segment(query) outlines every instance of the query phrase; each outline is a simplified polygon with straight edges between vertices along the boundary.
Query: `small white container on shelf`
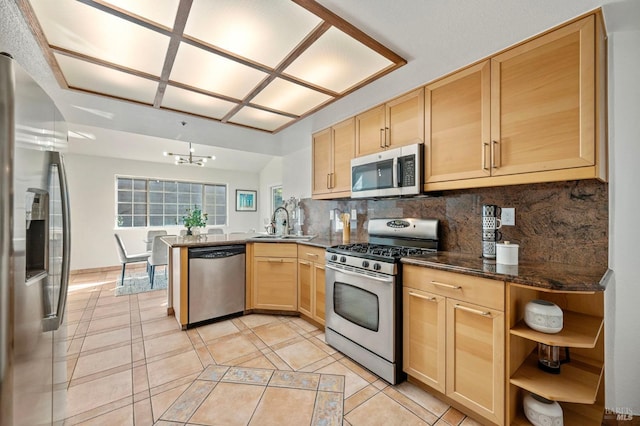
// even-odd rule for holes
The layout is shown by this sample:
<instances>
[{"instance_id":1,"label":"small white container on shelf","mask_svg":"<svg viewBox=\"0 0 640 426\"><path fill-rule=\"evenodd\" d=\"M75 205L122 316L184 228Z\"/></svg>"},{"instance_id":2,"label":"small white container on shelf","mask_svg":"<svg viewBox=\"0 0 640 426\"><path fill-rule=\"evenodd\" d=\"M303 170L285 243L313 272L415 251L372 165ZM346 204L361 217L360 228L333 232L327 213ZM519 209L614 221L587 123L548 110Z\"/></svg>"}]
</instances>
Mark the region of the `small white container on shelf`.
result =
<instances>
[{"instance_id":1,"label":"small white container on shelf","mask_svg":"<svg viewBox=\"0 0 640 426\"><path fill-rule=\"evenodd\" d=\"M552 334L560 332L563 327L563 312L561 308L554 303L544 300L535 299L527 303L525 307L525 311L524 322L531 328L540 332Z\"/></svg>"}]
</instances>

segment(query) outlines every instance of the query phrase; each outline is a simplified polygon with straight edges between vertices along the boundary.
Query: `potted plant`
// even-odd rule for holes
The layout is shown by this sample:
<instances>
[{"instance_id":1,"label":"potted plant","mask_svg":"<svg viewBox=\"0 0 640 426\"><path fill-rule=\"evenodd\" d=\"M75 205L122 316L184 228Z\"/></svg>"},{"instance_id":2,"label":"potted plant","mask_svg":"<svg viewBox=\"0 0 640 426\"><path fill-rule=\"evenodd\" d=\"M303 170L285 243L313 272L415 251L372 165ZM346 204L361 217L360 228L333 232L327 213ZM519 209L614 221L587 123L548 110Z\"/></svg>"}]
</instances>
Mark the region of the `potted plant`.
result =
<instances>
[{"instance_id":1,"label":"potted plant","mask_svg":"<svg viewBox=\"0 0 640 426\"><path fill-rule=\"evenodd\" d=\"M182 217L183 223L187 230L187 235L193 235L192 227L205 227L208 219L208 213L202 213L201 209L196 206L192 209L186 209L186 215Z\"/></svg>"}]
</instances>

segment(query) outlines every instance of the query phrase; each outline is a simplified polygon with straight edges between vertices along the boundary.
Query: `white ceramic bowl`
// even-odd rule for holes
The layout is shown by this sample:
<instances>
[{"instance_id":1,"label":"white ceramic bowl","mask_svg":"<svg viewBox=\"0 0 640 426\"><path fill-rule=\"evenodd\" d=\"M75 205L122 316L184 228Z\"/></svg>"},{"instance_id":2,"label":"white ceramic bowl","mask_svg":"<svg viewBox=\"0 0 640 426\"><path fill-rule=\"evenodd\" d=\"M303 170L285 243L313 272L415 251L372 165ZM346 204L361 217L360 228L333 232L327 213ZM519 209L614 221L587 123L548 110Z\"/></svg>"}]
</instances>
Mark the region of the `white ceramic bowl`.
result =
<instances>
[{"instance_id":1,"label":"white ceramic bowl","mask_svg":"<svg viewBox=\"0 0 640 426\"><path fill-rule=\"evenodd\" d=\"M563 426L563 412L561 407L558 402L548 400L537 395L529 393L527 393L524 398L523 402L525 417L535 426Z\"/></svg>"},{"instance_id":2,"label":"white ceramic bowl","mask_svg":"<svg viewBox=\"0 0 640 426\"><path fill-rule=\"evenodd\" d=\"M560 307L553 303L543 300L536 299L527 303L525 307L525 315L524 319L526 324L534 330L550 334L557 333L563 329L563 313Z\"/></svg>"}]
</instances>

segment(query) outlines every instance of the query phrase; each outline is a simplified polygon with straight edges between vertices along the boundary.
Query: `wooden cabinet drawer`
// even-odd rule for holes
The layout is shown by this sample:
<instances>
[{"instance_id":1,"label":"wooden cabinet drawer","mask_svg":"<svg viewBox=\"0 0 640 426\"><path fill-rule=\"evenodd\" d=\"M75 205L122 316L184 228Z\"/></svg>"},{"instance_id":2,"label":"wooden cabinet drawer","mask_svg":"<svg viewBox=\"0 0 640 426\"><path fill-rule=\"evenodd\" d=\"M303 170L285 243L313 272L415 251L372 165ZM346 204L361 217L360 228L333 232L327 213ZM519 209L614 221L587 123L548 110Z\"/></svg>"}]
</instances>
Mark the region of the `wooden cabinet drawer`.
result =
<instances>
[{"instance_id":1,"label":"wooden cabinet drawer","mask_svg":"<svg viewBox=\"0 0 640 426\"><path fill-rule=\"evenodd\" d=\"M504 282L495 280L439 270L412 265L403 265L403 286L434 293L439 295L504 311Z\"/></svg>"},{"instance_id":2,"label":"wooden cabinet drawer","mask_svg":"<svg viewBox=\"0 0 640 426\"><path fill-rule=\"evenodd\" d=\"M311 262L320 263L324 264L325 262L324 255L325 257L325 249L323 248L310 246L308 245L299 244L297 248L297 255L298 259L306 260Z\"/></svg>"},{"instance_id":3,"label":"wooden cabinet drawer","mask_svg":"<svg viewBox=\"0 0 640 426\"><path fill-rule=\"evenodd\" d=\"M297 258L297 243L254 243L254 257L288 257Z\"/></svg>"}]
</instances>

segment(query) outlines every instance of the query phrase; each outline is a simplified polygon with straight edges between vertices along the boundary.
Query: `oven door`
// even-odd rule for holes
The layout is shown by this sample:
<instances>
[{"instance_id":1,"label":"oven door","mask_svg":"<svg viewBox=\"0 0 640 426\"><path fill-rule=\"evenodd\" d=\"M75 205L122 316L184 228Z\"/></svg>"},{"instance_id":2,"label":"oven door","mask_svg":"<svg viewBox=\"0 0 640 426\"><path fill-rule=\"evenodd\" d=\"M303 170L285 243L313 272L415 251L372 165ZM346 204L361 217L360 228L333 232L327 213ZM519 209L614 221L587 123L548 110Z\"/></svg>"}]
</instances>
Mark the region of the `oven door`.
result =
<instances>
[{"instance_id":1,"label":"oven door","mask_svg":"<svg viewBox=\"0 0 640 426\"><path fill-rule=\"evenodd\" d=\"M395 317L394 312L396 304L395 295L395 277L381 274L366 273L367 275L350 270L346 270L339 266L326 264L326 326L334 331L383 358L391 362L395 362Z\"/></svg>"}]
</instances>

